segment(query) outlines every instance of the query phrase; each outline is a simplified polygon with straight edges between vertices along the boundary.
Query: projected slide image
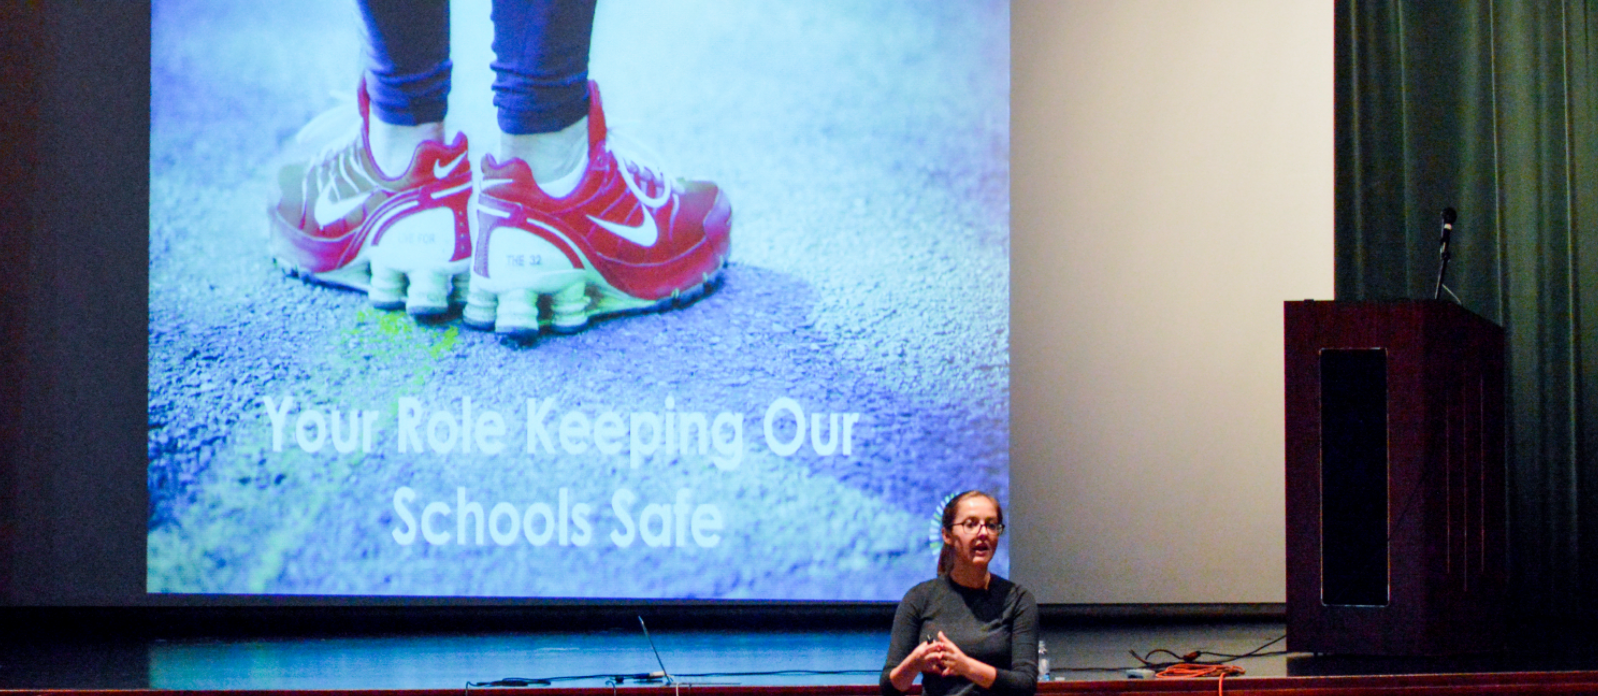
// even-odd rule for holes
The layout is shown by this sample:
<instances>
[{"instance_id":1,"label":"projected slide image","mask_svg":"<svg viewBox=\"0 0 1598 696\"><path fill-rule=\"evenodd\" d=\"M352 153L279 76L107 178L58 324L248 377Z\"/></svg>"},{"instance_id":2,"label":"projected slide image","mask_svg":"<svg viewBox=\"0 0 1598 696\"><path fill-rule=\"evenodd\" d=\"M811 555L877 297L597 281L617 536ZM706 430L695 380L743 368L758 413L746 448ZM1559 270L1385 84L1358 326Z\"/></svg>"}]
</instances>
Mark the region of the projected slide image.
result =
<instances>
[{"instance_id":1,"label":"projected slide image","mask_svg":"<svg viewBox=\"0 0 1598 696\"><path fill-rule=\"evenodd\" d=\"M488 0L451 3L446 145L460 132L467 148L417 156L418 193L393 192L384 208L340 197L373 182L342 147L358 132L363 39L354 3L157 0L152 11L147 589L150 593L647 599L892 600L934 572L937 508L945 495L977 487L1008 501L1009 14L1004 2L599 2L588 70L602 94L604 137L616 143L618 214L538 217L534 198L505 194L516 172L484 163L501 155L494 100L493 28ZM443 218L442 236L373 220L403 217L404 204ZM304 251L381 228L387 242L351 242L347 252ZM279 171L306 158L334 164L284 179ZM418 271L410 261L429 243L444 264ZM710 250L687 262L671 255L676 245ZM489 239L501 249L492 258L471 255ZM527 289L506 290L514 277L537 278ZM585 242L568 224L595 224ZM1003 545L993 569L1008 574Z\"/></svg>"}]
</instances>

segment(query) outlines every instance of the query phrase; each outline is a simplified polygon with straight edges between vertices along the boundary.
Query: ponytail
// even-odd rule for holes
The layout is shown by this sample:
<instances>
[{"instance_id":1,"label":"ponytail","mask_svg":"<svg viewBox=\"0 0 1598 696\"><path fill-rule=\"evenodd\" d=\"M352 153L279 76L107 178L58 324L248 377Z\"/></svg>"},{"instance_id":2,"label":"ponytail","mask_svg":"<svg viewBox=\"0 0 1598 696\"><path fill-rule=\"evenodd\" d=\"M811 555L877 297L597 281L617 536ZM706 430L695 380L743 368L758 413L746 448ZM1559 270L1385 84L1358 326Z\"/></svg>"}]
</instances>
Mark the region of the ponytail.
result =
<instances>
[{"instance_id":1,"label":"ponytail","mask_svg":"<svg viewBox=\"0 0 1598 696\"><path fill-rule=\"evenodd\" d=\"M952 569L954 565L954 552L949 544L943 544L940 551L937 566L937 575L942 576L947 575Z\"/></svg>"}]
</instances>

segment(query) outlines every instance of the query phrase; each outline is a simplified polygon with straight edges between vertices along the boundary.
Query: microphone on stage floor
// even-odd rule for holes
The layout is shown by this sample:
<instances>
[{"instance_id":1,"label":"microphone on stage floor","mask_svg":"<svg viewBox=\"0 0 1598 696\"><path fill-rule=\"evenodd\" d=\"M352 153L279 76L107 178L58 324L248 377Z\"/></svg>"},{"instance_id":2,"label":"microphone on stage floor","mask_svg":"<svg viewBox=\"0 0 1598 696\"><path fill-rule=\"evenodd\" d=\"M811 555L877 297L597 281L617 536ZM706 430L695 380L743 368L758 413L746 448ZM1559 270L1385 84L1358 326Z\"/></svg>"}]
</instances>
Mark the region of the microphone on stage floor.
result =
<instances>
[{"instance_id":1,"label":"microphone on stage floor","mask_svg":"<svg viewBox=\"0 0 1598 696\"><path fill-rule=\"evenodd\" d=\"M645 623L641 615L638 615L639 622L645 636L648 641L660 667L659 672L649 674L647 678L651 680L657 679L661 679L669 683L674 681L670 673L666 668L657 648L654 643Z\"/></svg>"}]
</instances>

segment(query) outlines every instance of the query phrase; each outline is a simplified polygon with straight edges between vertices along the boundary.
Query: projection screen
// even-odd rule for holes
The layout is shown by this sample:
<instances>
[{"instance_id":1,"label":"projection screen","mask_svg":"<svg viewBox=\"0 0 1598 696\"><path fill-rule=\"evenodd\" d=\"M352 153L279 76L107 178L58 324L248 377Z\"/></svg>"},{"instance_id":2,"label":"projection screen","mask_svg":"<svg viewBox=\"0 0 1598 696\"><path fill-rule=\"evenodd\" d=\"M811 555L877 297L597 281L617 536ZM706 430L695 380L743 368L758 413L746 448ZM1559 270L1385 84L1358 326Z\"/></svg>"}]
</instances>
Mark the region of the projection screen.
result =
<instances>
[{"instance_id":1,"label":"projection screen","mask_svg":"<svg viewBox=\"0 0 1598 696\"><path fill-rule=\"evenodd\" d=\"M1009 501L1009 8L1005 2L600 2L594 23L588 76L601 88L607 139L655 174L628 174L642 190L680 179L714 182L730 212L724 268L697 287L570 326L560 324L560 302L605 302L594 282L573 297L542 295L534 308L547 326L535 336L472 328L464 291L483 274L464 269L446 310L418 318L285 259L277 207L295 162L328 160L360 133L363 26L352 3L159 0L153 5L151 63L147 592L164 595L891 601L934 572L940 504L955 492L979 488ZM431 164L440 179L471 173L466 223L473 244L506 213L483 203L488 156L499 157L489 2L461 1L450 4L451 82L445 139L464 133L470 156ZM644 255L664 236L634 239L626 229L592 255ZM331 196L342 183L328 178L300 195ZM1002 544L992 569L1007 576L1009 552ZM517 252L524 261L554 248L534 244Z\"/></svg>"}]
</instances>

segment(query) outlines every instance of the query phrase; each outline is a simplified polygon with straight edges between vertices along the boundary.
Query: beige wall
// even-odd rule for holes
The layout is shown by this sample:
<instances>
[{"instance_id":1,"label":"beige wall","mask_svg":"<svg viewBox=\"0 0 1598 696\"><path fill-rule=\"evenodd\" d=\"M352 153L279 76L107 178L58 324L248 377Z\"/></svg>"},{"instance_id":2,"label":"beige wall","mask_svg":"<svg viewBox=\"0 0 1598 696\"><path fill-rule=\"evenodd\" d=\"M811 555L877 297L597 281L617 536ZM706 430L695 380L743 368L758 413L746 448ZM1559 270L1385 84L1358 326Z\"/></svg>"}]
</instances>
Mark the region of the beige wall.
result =
<instances>
[{"instance_id":1,"label":"beige wall","mask_svg":"<svg viewBox=\"0 0 1598 696\"><path fill-rule=\"evenodd\" d=\"M1282 300L1332 296L1333 243L1333 17L1331 3L1281 0L1022 0L1012 8L1012 460L1013 574L1046 603L1284 602Z\"/></svg>"}]
</instances>

